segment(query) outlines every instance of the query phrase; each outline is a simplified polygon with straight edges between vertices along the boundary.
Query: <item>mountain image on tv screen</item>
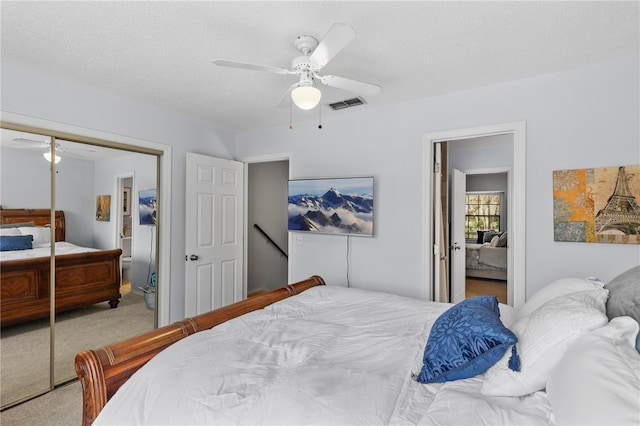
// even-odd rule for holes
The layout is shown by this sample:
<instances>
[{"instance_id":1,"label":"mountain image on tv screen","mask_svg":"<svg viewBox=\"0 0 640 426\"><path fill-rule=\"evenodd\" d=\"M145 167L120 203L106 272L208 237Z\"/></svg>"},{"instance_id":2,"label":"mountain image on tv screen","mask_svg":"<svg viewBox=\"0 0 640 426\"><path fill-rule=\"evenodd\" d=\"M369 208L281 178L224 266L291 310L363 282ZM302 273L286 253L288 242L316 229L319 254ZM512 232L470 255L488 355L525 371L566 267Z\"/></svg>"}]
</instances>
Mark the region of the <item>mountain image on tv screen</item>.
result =
<instances>
[{"instance_id":1,"label":"mountain image on tv screen","mask_svg":"<svg viewBox=\"0 0 640 426\"><path fill-rule=\"evenodd\" d=\"M331 234L345 234L369 236L373 236L373 213L374 205L372 176L362 178L343 178L292 180L288 182L288 230L312 232Z\"/></svg>"}]
</instances>

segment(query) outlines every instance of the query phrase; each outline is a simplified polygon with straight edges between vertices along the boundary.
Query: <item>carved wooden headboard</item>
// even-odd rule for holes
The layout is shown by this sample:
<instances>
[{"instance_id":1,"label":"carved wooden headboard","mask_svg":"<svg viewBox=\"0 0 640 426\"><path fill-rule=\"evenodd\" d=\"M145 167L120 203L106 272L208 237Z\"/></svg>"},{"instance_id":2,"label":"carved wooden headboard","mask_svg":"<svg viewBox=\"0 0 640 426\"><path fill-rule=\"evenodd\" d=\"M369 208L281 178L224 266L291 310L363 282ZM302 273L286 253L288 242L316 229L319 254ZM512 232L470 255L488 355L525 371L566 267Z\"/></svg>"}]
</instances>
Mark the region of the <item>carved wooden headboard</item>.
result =
<instances>
[{"instance_id":1,"label":"carved wooden headboard","mask_svg":"<svg viewBox=\"0 0 640 426\"><path fill-rule=\"evenodd\" d=\"M4 209L0 208L0 224L11 224L32 222L36 226L50 226L51 222L51 209ZM59 210L55 212L55 237L56 241L65 241L66 235L64 211Z\"/></svg>"}]
</instances>

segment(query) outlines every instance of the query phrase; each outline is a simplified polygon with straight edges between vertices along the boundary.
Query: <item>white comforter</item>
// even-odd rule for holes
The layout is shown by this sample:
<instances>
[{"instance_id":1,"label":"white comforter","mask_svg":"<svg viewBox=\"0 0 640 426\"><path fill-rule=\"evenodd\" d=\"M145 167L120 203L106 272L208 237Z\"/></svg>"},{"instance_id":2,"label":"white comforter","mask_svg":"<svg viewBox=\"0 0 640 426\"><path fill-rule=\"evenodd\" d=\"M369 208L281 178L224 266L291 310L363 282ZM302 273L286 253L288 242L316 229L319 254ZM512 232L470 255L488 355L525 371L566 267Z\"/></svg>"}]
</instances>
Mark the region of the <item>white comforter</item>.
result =
<instances>
[{"instance_id":1,"label":"white comforter","mask_svg":"<svg viewBox=\"0 0 640 426\"><path fill-rule=\"evenodd\" d=\"M124 384L99 415L94 425L159 424L181 425L194 424L294 425L309 424L374 425L401 424L552 424L551 410L544 392L521 398L488 398L479 394L482 377L435 385L422 385L411 378L411 372L420 369L422 355L431 325L450 305L340 287L321 286L181 340L158 355Z\"/></svg>"},{"instance_id":2,"label":"white comforter","mask_svg":"<svg viewBox=\"0 0 640 426\"><path fill-rule=\"evenodd\" d=\"M42 257L48 257L51 255L51 251L50 247L40 247L27 250L4 251L0 252L0 260L4 261L9 260L13 260L28 259ZM55 242L55 251L56 255L71 254L97 251L99 249L82 247L76 245L68 242Z\"/></svg>"}]
</instances>

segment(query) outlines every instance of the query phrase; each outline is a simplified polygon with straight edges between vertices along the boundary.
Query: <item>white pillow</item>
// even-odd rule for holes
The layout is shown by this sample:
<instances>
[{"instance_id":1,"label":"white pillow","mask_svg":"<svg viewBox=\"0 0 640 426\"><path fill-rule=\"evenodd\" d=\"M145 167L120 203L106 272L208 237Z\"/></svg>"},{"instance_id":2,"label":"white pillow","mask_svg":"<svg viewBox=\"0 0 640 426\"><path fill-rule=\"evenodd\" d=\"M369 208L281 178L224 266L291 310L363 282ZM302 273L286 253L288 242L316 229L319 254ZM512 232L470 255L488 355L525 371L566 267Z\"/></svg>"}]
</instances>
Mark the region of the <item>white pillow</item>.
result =
<instances>
[{"instance_id":1,"label":"white pillow","mask_svg":"<svg viewBox=\"0 0 640 426\"><path fill-rule=\"evenodd\" d=\"M51 240L50 236L51 228L47 227L19 227L18 229L21 235L33 235L33 248L50 247Z\"/></svg>"},{"instance_id":2,"label":"white pillow","mask_svg":"<svg viewBox=\"0 0 640 426\"><path fill-rule=\"evenodd\" d=\"M560 425L637 425L640 421L640 354L634 349L635 337L639 328L638 323L630 317L625 316L612 319L608 325L582 337L571 346L550 374L547 383L547 396L552 407L556 422Z\"/></svg>"},{"instance_id":3,"label":"white pillow","mask_svg":"<svg viewBox=\"0 0 640 426\"><path fill-rule=\"evenodd\" d=\"M19 232L18 228L0 228L0 236L17 236L21 235L20 230Z\"/></svg>"},{"instance_id":4,"label":"white pillow","mask_svg":"<svg viewBox=\"0 0 640 426\"><path fill-rule=\"evenodd\" d=\"M509 329L518 336L517 350L520 360L520 371L513 371L508 366L512 352L508 351L497 363L486 372L481 391L483 395L498 396L523 396L545 388L548 374L555 366L569 346L580 337L590 331L608 324L604 306L609 291L602 289L577 292L557 297L542 305L530 315L520 319Z\"/></svg>"},{"instance_id":5,"label":"white pillow","mask_svg":"<svg viewBox=\"0 0 640 426\"><path fill-rule=\"evenodd\" d=\"M490 243L490 247L497 247L500 237L497 235L493 237Z\"/></svg>"},{"instance_id":6,"label":"white pillow","mask_svg":"<svg viewBox=\"0 0 640 426\"><path fill-rule=\"evenodd\" d=\"M521 319L529 315L541 306L554 298L579 291L587 290L600 289L604 287L604 283L595 278L564 278L551 283L541 289L528 299L524 305L519 308L518 318Z\"/></svg>"},{"instance_id":7,"label":"white pillow","mask_svg":"<svg viewBox=\"0 0 640 426\"><path fill-rule=\"evenodd\" d=\"M518 317L518 309L506 304L499 303L500 318L504 326L508 328L517 321Z\"/></svg>"}]
</instances>

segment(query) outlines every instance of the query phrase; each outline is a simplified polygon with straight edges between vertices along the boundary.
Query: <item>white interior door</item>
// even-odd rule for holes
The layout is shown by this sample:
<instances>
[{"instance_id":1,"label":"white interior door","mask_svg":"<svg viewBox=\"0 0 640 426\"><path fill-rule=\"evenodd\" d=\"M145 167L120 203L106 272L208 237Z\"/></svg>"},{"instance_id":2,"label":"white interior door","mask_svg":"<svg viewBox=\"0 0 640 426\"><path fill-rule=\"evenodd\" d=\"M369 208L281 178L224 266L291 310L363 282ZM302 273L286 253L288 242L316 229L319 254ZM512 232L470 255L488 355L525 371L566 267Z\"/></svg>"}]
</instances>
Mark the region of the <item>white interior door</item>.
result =
<instances>
[{"instance_id":1,"label":"white interior door","mask_svg":"<svg viewBox=\"0 0 640 426\"><path fill-rule=\"evenodd\" d=\"M443 254L443 248L440 243L442 230L441 226L442 220L441 189L442 170L441 155L441 144L437 142L434 146L434 156L433 191L433 203L434 209L433 213L434 217L433 226L433 281L434 301L443 301L440 289L440 283L442 279L442 275L448 272L441 270L441 257L447 254L445 246Z\"/></svg>"},{"instance_id":2,"label":"white interior door","mask_svg":"<svg viewBox=\"0 0 640 426\"><path fill-rule=\"evenodd\" d=\"M244 299L243 266L244 163L191 153L186 154L186 169L185 262L185 316L190 317Z\"/></svg>"},{"instance_id":3,"label":"white interior door","mask_svg":"<svg viewBox=\"0 0 640 426\"><path fill-rule=\"evenodd\" d=\"M466 174L460 170L454 169L452 175L452 199L451 254L451 272L452 302L457 303L465 299L465 206L466 184Z\"/></svg>"}]
</instances>

